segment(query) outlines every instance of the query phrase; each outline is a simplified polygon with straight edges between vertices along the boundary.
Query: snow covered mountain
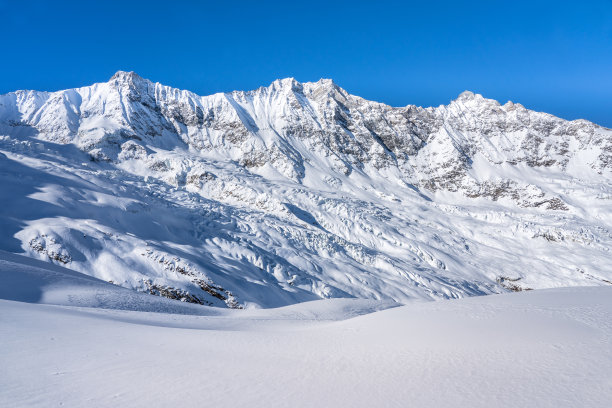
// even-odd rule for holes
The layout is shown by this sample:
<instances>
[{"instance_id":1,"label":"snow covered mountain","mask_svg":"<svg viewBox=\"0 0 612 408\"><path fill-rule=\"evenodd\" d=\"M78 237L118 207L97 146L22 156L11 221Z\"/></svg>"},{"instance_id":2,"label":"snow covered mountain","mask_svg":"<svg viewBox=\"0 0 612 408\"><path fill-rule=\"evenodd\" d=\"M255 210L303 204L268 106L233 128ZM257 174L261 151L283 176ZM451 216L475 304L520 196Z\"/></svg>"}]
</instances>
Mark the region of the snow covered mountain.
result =
<instances>
[{"instance_id":1,"label":"snow covered mountain","mask_svg":"<svg viewBox=\"0 0 612 408\"><path fill-rule=\"evenodd\" d=\"M57 92L19 91L0 96L0 249L27 254L132 289L194 303L233 307L272 307L328 297L353 297L396 300L449 298L550 287L612 284L612 131L583 120L568 121L509 102L503 105L466 91L448 105L435 108L411 106L396 108L351 95L328 79L309 84L286 78L253 91L201 96L148 81L133 73L119 72L105 83Z\"/></svg>"}]
</instances>

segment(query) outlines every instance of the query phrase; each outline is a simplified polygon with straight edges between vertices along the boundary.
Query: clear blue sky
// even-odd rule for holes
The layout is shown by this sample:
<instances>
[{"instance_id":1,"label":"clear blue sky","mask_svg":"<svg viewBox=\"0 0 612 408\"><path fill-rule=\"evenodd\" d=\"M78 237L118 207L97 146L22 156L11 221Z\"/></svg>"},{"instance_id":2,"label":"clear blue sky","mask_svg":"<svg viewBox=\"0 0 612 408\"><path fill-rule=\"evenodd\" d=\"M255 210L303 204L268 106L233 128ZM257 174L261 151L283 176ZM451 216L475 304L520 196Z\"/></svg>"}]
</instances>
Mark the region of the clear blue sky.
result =
<instances>
[{"instance_id":1,"label":"clear blue sky","mask_svg":"<svg viewBox=\"0 0 612 408\"><path fill-rule=\"evenodd\" d=\"M313 81L327 76L352 93L397 106L411 103L426 106L445 104L466 88L501 101L513 100L533 109L549 112L568 119L585 118L612 128L612 1L422 1L416 2L362 1L255 2L197 1L58 1L0 0L0 32L2 40L0 71L0 93L21 89L56 90L105 81L117 70L132 70L149 79L203 94L240 89L253 89L279 78L292 76L301 81Z\"/></svg>"}]
</instances>

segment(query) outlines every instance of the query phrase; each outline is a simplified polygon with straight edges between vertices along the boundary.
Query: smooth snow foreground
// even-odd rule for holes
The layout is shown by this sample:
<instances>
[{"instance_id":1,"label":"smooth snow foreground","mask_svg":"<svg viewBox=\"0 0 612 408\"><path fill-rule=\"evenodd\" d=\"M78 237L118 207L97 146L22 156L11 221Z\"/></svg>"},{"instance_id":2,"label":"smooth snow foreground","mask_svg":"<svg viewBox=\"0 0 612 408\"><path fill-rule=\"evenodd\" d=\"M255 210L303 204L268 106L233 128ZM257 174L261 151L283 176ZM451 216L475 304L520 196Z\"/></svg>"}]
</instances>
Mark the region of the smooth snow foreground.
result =
<instances>
[{"instance_id":1,"label":"smooth snow foreground","mask_svg":"<svg viewBox=\"0 0 612 408\"><path fill-rule=\"evenodd\" d=\"M419 303L378 311L394 304L350 299L319 300L277 309L257 310L226 310L186 304L126 290L72 271L12 254L0 253L0 406L141 407L171 406L320 407L359 406L440 407L444 406L487 407L608 407L612 397L612 287L588 287L546 290L446 301Z\"/></svg>"}]
</instances>

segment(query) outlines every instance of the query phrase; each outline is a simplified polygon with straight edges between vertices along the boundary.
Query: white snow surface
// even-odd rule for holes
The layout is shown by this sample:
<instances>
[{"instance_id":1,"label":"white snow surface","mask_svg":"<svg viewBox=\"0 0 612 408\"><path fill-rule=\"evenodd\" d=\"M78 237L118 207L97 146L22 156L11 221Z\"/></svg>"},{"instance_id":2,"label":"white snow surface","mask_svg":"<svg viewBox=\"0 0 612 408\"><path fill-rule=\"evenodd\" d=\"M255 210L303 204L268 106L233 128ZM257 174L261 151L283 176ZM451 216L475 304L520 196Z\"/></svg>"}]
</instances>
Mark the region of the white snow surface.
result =
<instances>
[{"instance_id":1,"label":"white snow surface","mask_svg":"<svg viewBox=\"0 0 612 408\"><path fill-rule=\"evenodd\" d=\"M608 407L612 396L612 287L574 287L430 302L415 302L385 310L395 304L363 299L326 299L273 309L229 310L174 301L131 291L62 267L0 251L0 407L109 406L149 407L154 406L323 407L442 407Z\"/></svg>"},{"instance_id":2,"label":"white snow surface","mask_svg":"<svg viewBox=\"0 0 612 408\"><path fill-rule=\"evenodd\" d=\"M466 91L448 105L435 108L392 107L351 95L329 80L303 84L289 77L253 91L200 96L143 79L134 73L118 72L109 82L57 92L17 91L0 97L0 249L60 265L125 288L197 304L236 308L272 308L325 298L355 298L404 302L454 298L519 290L611 284L612 210L612 131L583 120L568 121L509 102L503 105Z\"/></svg>"}]
</instances>

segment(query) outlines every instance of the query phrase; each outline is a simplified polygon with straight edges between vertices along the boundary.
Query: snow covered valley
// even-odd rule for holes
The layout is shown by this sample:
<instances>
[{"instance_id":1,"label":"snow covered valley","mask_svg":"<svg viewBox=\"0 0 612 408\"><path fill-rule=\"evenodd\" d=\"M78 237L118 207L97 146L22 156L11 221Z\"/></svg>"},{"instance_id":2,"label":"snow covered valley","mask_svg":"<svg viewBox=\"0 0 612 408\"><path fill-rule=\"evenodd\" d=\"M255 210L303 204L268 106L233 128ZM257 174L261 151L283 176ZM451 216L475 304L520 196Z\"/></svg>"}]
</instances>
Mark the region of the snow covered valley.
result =
<instances>
[{"instance_id":1,"label":"snow covered valley","mask_svg":"<svg viewBox=\"0 0 612 408\"><path fill-rule=\"evenodd\" d=\"M188 407L230 405L238 407L387 406L441 407L608 407L612 396L612 287L581 287L553 289L434 302L414 302L401 306L388 302L354 299L326 299L273 309L236 310L207 307L136 293L63 268L2 252L0 256L0 401L1 407L108 406L151 407L179 404Z\"/></svg>"}]
</instances>

